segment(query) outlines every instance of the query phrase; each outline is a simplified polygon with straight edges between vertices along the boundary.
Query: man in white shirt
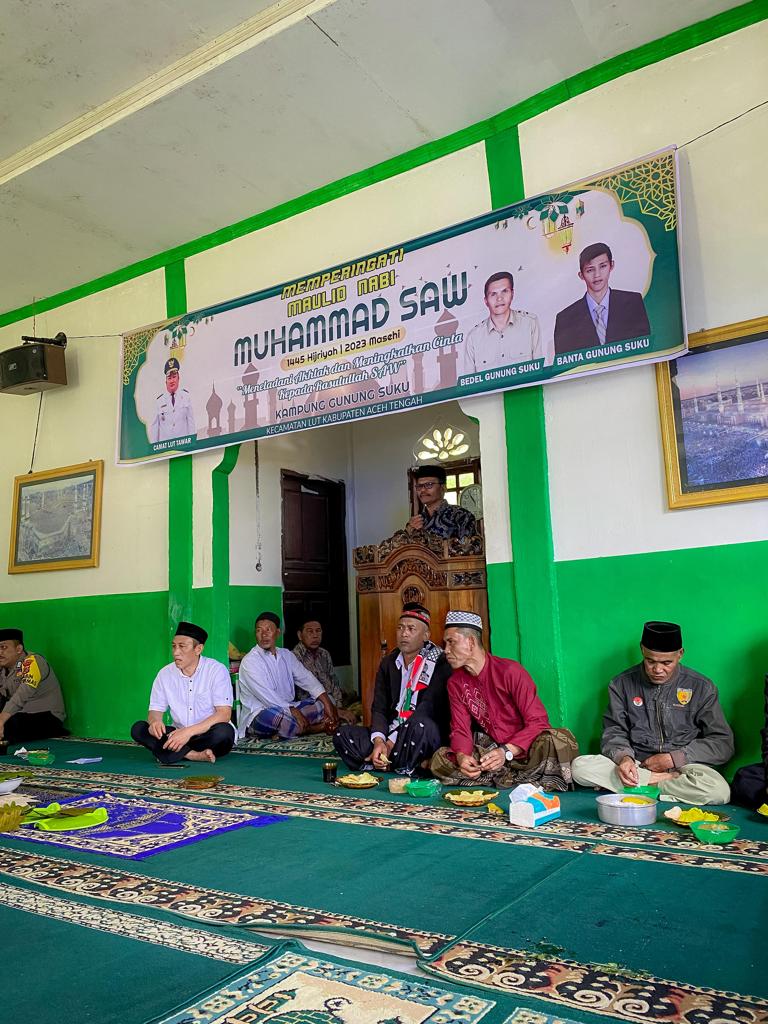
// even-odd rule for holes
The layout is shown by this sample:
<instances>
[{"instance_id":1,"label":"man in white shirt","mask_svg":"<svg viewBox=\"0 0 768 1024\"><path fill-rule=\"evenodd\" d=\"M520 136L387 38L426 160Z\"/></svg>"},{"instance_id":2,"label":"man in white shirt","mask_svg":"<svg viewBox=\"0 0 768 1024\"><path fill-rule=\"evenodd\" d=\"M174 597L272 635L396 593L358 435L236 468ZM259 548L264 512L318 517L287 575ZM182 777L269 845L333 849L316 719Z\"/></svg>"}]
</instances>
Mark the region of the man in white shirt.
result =
<instances>
[{"instance_id":1,"label":"man in white shirt","mask_svg":"<svg viewBox=\"0 0 768 1024\"><path fill-rule=\"evenodd\" d=\"M235 741L235 730L230 720L233 700L233 692L228 670L223 664L201 655L208 635L200 626L180 621L172 642L173 662L160 670L153 683L149 704L148 719L136 722L131 729L132 740L150 749L161 764L172 764L183 760L213 762L230 751ZM167 710L170 714L173 726L167 727L162 718Z\"/></svg>"},{"instance_id":2,"label":"man in white shirt","mask_svg":"<svg viewBox=\"0 0 768 1024\"><path fill-rule=\"evenodd\" d=\"M318 679L306 669L291 651L276 646L280 631L280 617L271 612L263 612L256 618L255 627L256 644L242 660L239 672L239 694L241 705L237 737L291 739L302 734L334 730L338 721L336 708ZM297 684L310 695L308 699L296 700Z\"/></svg>"}]
</instances>

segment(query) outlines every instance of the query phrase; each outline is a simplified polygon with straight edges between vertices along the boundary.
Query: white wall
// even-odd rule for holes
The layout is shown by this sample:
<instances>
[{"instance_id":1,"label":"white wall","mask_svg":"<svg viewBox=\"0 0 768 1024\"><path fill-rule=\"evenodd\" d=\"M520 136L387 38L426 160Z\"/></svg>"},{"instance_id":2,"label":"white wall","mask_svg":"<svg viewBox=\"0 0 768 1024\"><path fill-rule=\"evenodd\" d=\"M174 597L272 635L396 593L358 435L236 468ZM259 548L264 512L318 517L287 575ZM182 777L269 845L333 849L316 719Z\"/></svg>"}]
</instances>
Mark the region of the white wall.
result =
<instances>
[{"instance_id":1,"label":"white wall","mask_svg":"<svg viewBox=\"0 0 768 1024\"><path fill-rule=\"evenodd\" d=\"M477 145L341 198L191 258L186 264L187 298L190 310L260 289L485 212L491 207L483 145ZM279 471L282 467L341 479L345 477L347 436L343 426L262 439L259 443L260 496L257 504L251 445L244 448L230 478L231 528L231 580L232 584L281 585ZM208 457L195 456L194 484L195 586L210 585L211 515L210 468L217 464L221 454ZM256 507L261 508L261 523L253 519ZM384 420L377 420L373 430L380 433ZM354 509L350 509L348 527L354 523ZM349 532L350 547L355 543Z\"/></svg>"},{"instance_id":2,"label":"white wall","mask_svg":"<svg viewBox=\"0 0 768 1024\"><path fill-rule=\"evenodd\" d=\"M465 433L470 449L461 459L480 456L479 428L463 414L458 404L452 402L429 408L415 410L357 423L351 428L354 472L353 481L357 527L357 545L377 543L403 527L410 516L407 469L418 461L413 454L417 441L430 430L451 425Z\"/></svg>"},{"instance_id":3,"label":"white wall","mask_svg":"<svg viewBox=\"0 0 768 1024\"><path fill-rule=\"evenodd\" d=\"M139 323L158 321L165 313L164 277L159 271L37 316L34 332L31 319L0 330L0 349L21 344L21 335L52 336L63 330L71 340L66 350L68 386L44 394L33 470L38 471L61 468L95 459L105 460L100 564L97 568L0 576L0 593L3 600L14 601L115 593L131 593L167 589L167 546L168 472L166 463L118 469L114 464L121 340L114 335ZM39 402L38 396L0 395L0 435L5 439L0 467L0 536L6 544L10 535L14 476L29 471Z\"/></svg>"},{"instance_id":4,"label":"white wall","mask_svg":"<svg viewBox=\"0 0 768 1024\"><path fill-rule=\"evenodd\" d=\"M513 558L509 502L506 430L503 392L464 399L459 403L462 411L479 422L479 453L481 457L485 546L486 562L490 564L511 562Z\"/></svg>"},{"instance_id":5,"label":"white wall","mask_svg":"<svg viewBox=\"0 0 768 1024\"><path fill-rule=\"evenodd\" d=\"M490 210L491 206L484 147L481 143L350 194L191 258L186 263L188 305L190 310L261 289L403 241Z\"/></svg>"},{"instance_id":6,"label":"white wall","mask_svg":"<svg viewBox=\"0 0 768 1024\"><path fill-rule=\"evenodd\" d=\"M768 502L761 501L670 512L667 506L653 367L644 367L544 386L555 556L563 560L760 540L768 537ZM520 133L526 193L532 195L676 143L681 145L763 101L768 74L768 23L761 23L603 85L523 124ZM689 332L765 315L768 220L761 207L768 153L768 108L762 108L680 150L683 283Z\"/></svg>"}]
</instances>

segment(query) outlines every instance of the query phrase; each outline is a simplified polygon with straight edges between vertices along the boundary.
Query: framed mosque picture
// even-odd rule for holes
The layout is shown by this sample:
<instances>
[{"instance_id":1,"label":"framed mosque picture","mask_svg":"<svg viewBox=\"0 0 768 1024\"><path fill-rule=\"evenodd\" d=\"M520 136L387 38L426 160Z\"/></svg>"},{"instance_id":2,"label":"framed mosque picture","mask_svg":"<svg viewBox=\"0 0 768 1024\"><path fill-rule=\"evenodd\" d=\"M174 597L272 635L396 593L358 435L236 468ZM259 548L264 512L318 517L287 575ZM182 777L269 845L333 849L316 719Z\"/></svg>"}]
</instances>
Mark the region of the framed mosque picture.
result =
<instances>
[{"instance_id":1,"label":"framed mosque picture","mask_svg":"<svg viewBox=\"0 0 768 1024\"><path fill-rule=\"evenodd\" d=\"M20 573L97 567L99 562L103 468L103 461L98 460L65 468L23 475L15 478L8 573Z\"/></svg>"},{"instance_id":2,"label":"framed mosque picture","mask_svg":"<svg viewBox=\"0 0 768 1024\"><path fill-rule=\"evenodd\" d=\"M757 499L768 497L768 316L688 335L688 355L656 365L657 384L669 507L675 509Z\"/></svg>"}]
</instances>

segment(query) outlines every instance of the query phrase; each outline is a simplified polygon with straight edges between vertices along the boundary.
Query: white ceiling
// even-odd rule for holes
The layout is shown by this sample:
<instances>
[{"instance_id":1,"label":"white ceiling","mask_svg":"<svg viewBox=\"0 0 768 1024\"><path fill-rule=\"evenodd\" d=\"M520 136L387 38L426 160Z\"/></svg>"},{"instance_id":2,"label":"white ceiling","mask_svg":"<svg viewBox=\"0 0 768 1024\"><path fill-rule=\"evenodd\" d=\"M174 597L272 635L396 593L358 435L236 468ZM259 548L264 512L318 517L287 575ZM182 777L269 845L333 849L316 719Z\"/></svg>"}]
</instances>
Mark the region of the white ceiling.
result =
<instances>
[{"instance_id":1,"label":"white ceiling","mask_svg":"<svg viewBox=\"0 0 768 1024\"><path fill-rule=\"evenodd\" d=\"M40 162L16 172L0 188L0 312L80 283L252 215L346 175L480 121L579 71L739 4L714 0L509 0L306 0L307 15L161 97L59 152L44 142ZM281 15L287 0L132 0L4 0L0 44L0 166L22 151L256 15Z\"/></svg>"}]
</instances>

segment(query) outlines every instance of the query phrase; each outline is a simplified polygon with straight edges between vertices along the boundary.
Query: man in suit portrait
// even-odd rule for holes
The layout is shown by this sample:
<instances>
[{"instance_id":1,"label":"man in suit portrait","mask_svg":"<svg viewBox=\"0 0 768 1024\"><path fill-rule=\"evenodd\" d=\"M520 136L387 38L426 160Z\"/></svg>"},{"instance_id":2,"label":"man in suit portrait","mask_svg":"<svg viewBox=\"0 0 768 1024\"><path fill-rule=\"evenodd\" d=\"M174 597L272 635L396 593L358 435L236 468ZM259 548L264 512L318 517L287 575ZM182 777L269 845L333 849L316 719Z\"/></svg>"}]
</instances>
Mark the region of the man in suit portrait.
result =
<instances>
[{"instance_id":1,"label":"man in suit portrait","mask_svg":"<svg viewBox=\"0 0 768 1024\"><path fill-rule=\"evenodd\" d=\"M605 242L596 242L583 249L579 257L579 275L587 289L584 296L558 313L556 319L554 335L555 355L650 335L650 326L641 293L614 289L609 286L609 279L614 267L614 261L610 247Z\"/></svg>"},{"instance_id":2,"label":"man in suit portrait","mask_svg":"<svg viewBox=\"0 0 768 1024\"><path fill-rule=\"evenodd\" d=\"M427 773L429 761L436 750L447 742L450 720L446 683L452 671L442 650L430 640L430 612L423 606L413 602L404 604L397 628L397 647L381 661L375 680L371 712L371 727L341 724L333 736L335 751L353 771L368 770L391 771L405 775Z\"/></svg>"}]
</instances>

